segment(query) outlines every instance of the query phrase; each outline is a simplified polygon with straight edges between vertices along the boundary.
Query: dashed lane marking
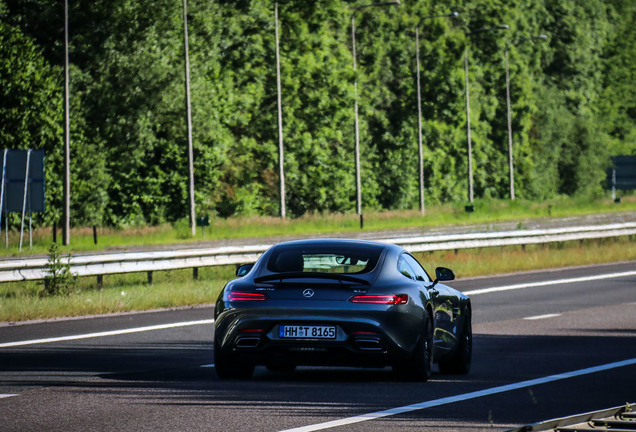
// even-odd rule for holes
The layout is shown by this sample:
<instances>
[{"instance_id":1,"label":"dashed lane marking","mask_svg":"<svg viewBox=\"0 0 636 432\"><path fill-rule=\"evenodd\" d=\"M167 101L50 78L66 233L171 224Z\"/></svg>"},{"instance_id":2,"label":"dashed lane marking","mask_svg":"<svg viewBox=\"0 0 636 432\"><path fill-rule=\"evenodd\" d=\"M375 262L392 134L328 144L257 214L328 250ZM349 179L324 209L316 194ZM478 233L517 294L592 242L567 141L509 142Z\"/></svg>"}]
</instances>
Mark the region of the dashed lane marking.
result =
<instances>
[{"instance_id":1,"label":"dashed lane marking","mask_svg":"<svg viewBox=\"0 0 636 432\"><path fill-rule=\"evenodd\" d=\"M559 313L553 313L551 314L547 314L535 316L533 316L522 318L525 320L539 320L552 318L557 317L562 315Z\"/></svg>"}]
</instances>

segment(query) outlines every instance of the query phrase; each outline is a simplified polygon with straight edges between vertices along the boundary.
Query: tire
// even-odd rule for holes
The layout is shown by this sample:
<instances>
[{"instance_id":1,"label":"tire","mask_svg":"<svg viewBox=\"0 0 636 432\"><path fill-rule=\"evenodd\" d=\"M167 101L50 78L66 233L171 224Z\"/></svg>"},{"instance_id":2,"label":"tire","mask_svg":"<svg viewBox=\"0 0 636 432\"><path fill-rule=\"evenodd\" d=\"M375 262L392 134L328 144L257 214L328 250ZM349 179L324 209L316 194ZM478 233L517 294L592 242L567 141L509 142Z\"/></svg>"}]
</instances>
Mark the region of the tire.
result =
<instances>
[{"instance_id":1,"label":"tire","mask_svg":"<svg viewBox=\"0 0 636 432\"><path fill-rule=\"evenodd\" d=\"M466 374L470 371L472 358L472 334L471 311L467 305L465 314L463 330L459 338L458 344L456 349L452 356L447 359L440 360L439 363L440 372L444 374Z\"/></svg>"},{"instance_id":2,"label":"tire","mask_svg":"<svg viewBox=\"0 0 636 432\"><path fill-rule=\"evenodd\" d=\"M408 360L393 367L394 372L401 378L407 381L418 381L423 382L428 381L432 374L433 360L433 348L434 344L433 337L433 324L431 319L428 315L425 322L425 327L420 339L414 351Z\"/></svg>"},{"instance_id":3,"label":"tire","mask_svg":"<svg viewBox=\"0 0 636 432\"><path fill-rule=\"evenodd\" d=\"M217 346L219 345L215 343L214 353L215 365L215 370L218 377L223 379L238 378L250 378L254 370L254 364L248 361L240 359L235 355L226 353Z\"/></svg>"}]
</instances>

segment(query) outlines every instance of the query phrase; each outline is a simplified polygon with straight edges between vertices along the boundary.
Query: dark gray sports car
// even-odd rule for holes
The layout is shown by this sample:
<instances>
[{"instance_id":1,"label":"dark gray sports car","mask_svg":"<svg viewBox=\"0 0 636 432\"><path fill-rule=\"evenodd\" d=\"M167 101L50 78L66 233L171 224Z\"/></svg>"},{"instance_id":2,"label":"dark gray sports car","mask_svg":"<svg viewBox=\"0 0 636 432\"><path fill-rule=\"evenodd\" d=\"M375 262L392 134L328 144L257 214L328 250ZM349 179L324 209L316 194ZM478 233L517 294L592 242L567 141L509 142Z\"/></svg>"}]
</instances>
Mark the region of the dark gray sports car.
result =
<instances>
[{"instance_id":1,"label":"dark gray sports car","mask_svg":"<svg viewBox=\"0 0 636 432\"><path fill-rule=\"evenodd\" d=\"M433 363L437 362L442 373L466 373L470 370L472 349L471 306L469 298L458 291L439 282L454 279L454 273L449 269L438 267L434 281L414 257L401 247L387 243L333 239L282 242L266 251L256 263L242 266L237 271L238 278L226 284L216 303L214 347L216 372L220 378L250 377L256 365L264 365L273 370L293 370L298 365L341 365L379 367L390 366L403 379L425 381L430 377Z\"/></svg>"}]
</instances>

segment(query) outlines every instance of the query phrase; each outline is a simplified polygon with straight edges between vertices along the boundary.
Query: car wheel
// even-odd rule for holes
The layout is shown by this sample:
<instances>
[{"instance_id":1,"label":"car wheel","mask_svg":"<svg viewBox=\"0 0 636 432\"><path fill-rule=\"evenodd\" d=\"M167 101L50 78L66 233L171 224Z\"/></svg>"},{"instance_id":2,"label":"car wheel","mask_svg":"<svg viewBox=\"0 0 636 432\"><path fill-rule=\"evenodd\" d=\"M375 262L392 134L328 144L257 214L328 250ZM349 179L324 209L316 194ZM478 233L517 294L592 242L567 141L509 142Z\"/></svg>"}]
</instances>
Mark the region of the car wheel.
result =
<instances>
[{"instance_id":1,"label":"car wheel","mask_svg":"<svg viewBox=\"0 0 636 432\"><path fill-rule=\"evenodd\" d=\"M433 362L433 324L431 318L427 316L425 323L425 327L417 346L410 358L403 363L394 367L394 371L403 379L409 381L419 381L424 382L431 378Z\"/></svg>"},{"instance_id":2,"label":"car wheel","mask_svg":"<svg viewBox=\"0 0 636 432\"><path fill-rule=\"evenodd\" d=\"M470 308L466 308L463 330L459 338L457 348L452 357L445 360L440 360L439 364L440 372L447 374L467 374L470 370L472 358L472 334L471 313Z\"/></svg>"},{"instance_id":3,"label":"car wheel","mask_svg":"<svg viewBox=\"0 0 636 432\"><path fill-rule=\"evenodd\" d=\"M215 370L218 377L223 379L228 378L250 378L254 370L254 364L245 360L237 358L237 356L223 352L220 348L217 349L218 345L215 343L214 355L215 363Z\"/></svg>"}]
</instances>

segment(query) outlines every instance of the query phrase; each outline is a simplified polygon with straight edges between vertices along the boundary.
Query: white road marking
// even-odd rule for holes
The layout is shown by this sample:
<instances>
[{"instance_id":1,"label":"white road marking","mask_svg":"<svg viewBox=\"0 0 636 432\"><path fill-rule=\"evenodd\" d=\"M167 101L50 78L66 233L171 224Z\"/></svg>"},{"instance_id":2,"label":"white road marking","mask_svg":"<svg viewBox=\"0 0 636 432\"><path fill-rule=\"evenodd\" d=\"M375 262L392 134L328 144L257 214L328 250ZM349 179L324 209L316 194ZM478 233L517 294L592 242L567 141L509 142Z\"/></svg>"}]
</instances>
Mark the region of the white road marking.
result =
<instances>
[{"instance_id":1,"label":"white road marking","mask_svg":"<svg viewBox=\"0 0 636 432\"><path fill-rule=\"evenodd\" d=\"M16 394L0 394L0 399L2 398L6 398L10 397L19 396Z\"/></svg>"},{"instance_id":2,"label":"white road marking","mask_svg":"<svg viewBox=\"0 0 636 432\"><path fill-rule=\"evenodd\" d=\"M411 412L423 409L450 404L520 389L562 380L632 365L636 365L636 358L626 360L607 364L549 376L473 392L405 406L390 409L337 420L285 430L280 432L310 432L362 422Z\"/></svg>"},{"instance_id":3,"label":"white road marking","mask_svg":"<svg viewBox=\"0 0 636 432\"><path fill-rule=\"evenodd\" d=\"M192 321L142 327L94 333L67 336L41 339L29 340L4 343L0 343L0 348L4 348L39 344L95 338L120 335L143 332L190 326L211 324L215 323L213 319L208 320Z\"/></svg>"},{"instance_id":4,"label":"white road marking","mask_svg":"<svg viewBox=\"0 0 636 432\"><path fill-rule=\"evenodd\" d=\"M506 286L488 288L469 291L465 291L464 294L471 296L481 294L514 290L536 287L584 282L632 276L636 276L636 271L627 271L629 272L613 273L566 279L554 280L510 285Z\"/></svg>"},{"instance_id":5,"label":"white road marking","mask_svg":"<svg viewBox=\"0 0 636 432\"><path fill-rule=\"evenodd\" d=\"M551 318L561 316L561 314L557 313L555 314L547 314L535 316L528 317L522 318L525 320L538 320Z\"/></svg>"},{"instance_id":6,"label":"white road marking","mask_svg":"<svg viewBox=\"0 0 636 432\"><path fill-rule=\"evenodd\" d=\"M207 365L202 365L199 367L206 368L212 368L216 366L213 364L205 364Z\"/></svg>"}]
</instances>

